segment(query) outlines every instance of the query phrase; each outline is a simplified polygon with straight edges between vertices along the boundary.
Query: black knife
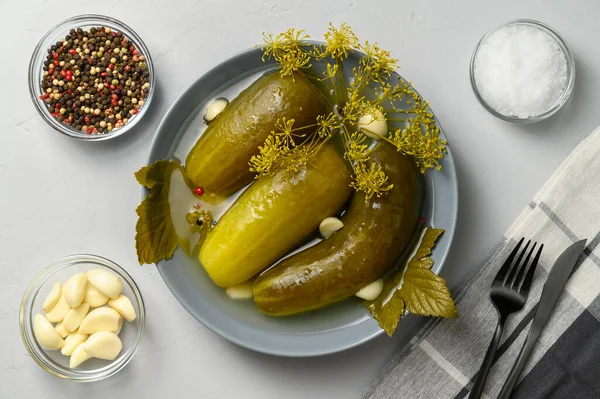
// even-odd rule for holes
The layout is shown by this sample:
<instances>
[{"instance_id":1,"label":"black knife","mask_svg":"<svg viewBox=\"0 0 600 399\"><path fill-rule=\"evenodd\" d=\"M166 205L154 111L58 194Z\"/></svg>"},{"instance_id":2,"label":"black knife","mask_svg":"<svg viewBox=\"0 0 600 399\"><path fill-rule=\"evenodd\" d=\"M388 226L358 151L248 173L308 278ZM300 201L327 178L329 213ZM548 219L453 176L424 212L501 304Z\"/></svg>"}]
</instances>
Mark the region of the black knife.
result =
<instances>
[{"instance_id":1,"label":"black knife","mask_svg":"<svg viewBox=\"0 0 600 399\"><path fill-rule=\"evenodd\" d=\"M538 305L537 311L525 342L513 367L499 395L499 399L508 399L510 396L516 384L530 353L550 316L555 305L562 292L564 287L570 276L578 259L585 247L586 241L585 239L573 244L562 253L553 265L543 289Z\"/></svg>"}]
</instances>

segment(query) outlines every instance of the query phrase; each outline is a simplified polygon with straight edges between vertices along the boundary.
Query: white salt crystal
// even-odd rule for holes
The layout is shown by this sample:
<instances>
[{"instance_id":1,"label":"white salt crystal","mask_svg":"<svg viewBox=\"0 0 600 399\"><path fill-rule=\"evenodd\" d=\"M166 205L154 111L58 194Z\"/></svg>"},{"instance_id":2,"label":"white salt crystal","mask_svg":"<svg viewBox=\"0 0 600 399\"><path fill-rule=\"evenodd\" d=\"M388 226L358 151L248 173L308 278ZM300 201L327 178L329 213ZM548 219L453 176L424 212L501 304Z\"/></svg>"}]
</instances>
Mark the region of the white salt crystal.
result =
<instances>
[{"instance_id":1,"label":"white salt crystal","mask_svg":"<svg viewBox=\"0 0 600 399\"><path fill-rule=\"evenodd\" d=\"M558 43L547 33L535 27L519 25L513 25L501 28L490 35L480 46L474 64L474 75L477 87L483 99L495 110L501 114L523 118L540 115L553 106L559 99L567 84L567 61Z\"/></svg>"}]
</instances>

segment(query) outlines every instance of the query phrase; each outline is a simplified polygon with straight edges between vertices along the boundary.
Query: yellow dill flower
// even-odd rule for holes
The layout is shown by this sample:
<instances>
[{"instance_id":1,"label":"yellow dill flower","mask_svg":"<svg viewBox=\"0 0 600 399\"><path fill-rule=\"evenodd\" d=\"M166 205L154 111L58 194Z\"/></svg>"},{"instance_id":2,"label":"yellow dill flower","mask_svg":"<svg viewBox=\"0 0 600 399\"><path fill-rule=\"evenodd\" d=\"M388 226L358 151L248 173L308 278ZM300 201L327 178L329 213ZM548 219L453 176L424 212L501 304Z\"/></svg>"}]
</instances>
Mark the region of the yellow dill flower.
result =
<instances>
[{"instance_id":1,"label":"yellow dill flower","mask_svg":"<svg viewBox=\"0 0 600 399\"><path fill-rule=\"evenodd\" d=\"M433 120L426 114L422 115L418 114L416 117L408 120L406 129L399 129L392 133L390 140L402 154L413 156L422 173L430 168L441 169L439 162L447 152L446 145L446 140L441 140L439 136L440 130Z\"/></svg>"},{"instance_id":2,"label":"yellow dill flower","mask_svg":"<svg viewBox=\"0 0 600 399\"><path fill-rule=\"evenodd\" d=\"M358 44L358 39L350 27L345 23L343 23L338 30L330 23L327 31L325 34L325 51L319 54L319 59L323 58L328 55L342 59L348 57L348 51L356 48Z\"/></svg>"},{"instance_id":3,"label":"yellow dill flower","mask_svg":"<svg viewBox=\"0 0 600 399\"><path fill-rule=\"evenodd\" d=\"M333 113L326 115L319 115L317 118L317 134L321 139L325 139L331 137L335 129L339 129L340 125L339 122L339 118Z\"/></svg>"},{"instance_id":4,"label":"yellow dill flower","mask_svg":"<svg viewBox=\"0 0 600 399\"><path fill-rule=\"evenodd\" d=\"M373 162L368 164L365 162L358 162L354 169L355 173L354 180L351 184L354 189L358 191L362 191L365 195L365 199L369 200L373 195L380 196L385 192L393 188L393 184L386 185L388 178L382 170L380 165Z\"/></svg>"},{"instance_id":5,"label":"yellow dill flower","mask_svg":"<svg viewBox=\"0 0 600 399\"><path fill-rule=\"evenodd\" d=\"M310 45L305 40L310 37L305 34L303 30L297 30L292 28L275 36L271 34L267 34L263 33L263 38L264 44L262 47L263 52L262 61L273 58L281 67L280 73L282 77L291 75L294 79L293 73L303 68L311 67L310 63L311 57L309 49Z\"/></svg>"},{"instance_id":6,"label":"yellow dill flower","mask_svg":"<svg viewBox=\"0 0 600 399\"><path fill-rule=\"evenodd\" d=\"M346 153L345 155L348 160L352 162L357 162L362 163L366 162L369 158L371 153L368 149L369 145L364 143L367 137L362 133L355 131L347 139Z\"/></svg>"}]
</instances>

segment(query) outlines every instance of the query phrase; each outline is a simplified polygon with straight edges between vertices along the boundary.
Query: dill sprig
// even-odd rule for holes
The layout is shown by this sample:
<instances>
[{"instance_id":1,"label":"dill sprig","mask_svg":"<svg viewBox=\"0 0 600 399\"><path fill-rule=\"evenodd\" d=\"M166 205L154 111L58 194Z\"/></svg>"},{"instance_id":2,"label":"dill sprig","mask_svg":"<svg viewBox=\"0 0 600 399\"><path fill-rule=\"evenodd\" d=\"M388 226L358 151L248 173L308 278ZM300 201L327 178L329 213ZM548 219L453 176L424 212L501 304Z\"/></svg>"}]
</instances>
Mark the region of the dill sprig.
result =
<instances>
[{"instance_id":1,"label":"dill sprig","mask_svg":"<svg viewBox=\"0 0 600 399\"><path fill-rule=\"evenodd\" d=\"M337 133L341 135L344 146L344 156L351 166L353 173L352 188L364 193L367 199L377 196L392 188L380 166L370 160L370 147L372 136L395 146L399 152L413 157L421 172L431 169L441 169L440 161L446 153L446 141L440 138L440 131L426 101L422 99L409 82L399 78L397 83L392 83L394 73L398 66L398 60L392 57L390 52L369 41L361 43L350 27L344 23L338 29L330 23L326 32L324 44L314 46L305 41L310 37L302 30L290 29L277 35L263 34L263 61L272 58L280 65L280 76L294 76L294 72L302 70L310 77L324 84L331 98L326 99L333 108L329 114L319 116L314 124L294 128L294 120L279 119L274 128L257 154L250 159L250 170L256 173L256 177L271 175L282 169L293 173ZM364 53L357 66L352 69L352 79L346 79L344 72L344 61L353 50ZM369 123L383 119L394 128L380 137L370 130ZM325 63L325 70L318 76L313 76L312 59Z\"/></svg>"}]
</instances>

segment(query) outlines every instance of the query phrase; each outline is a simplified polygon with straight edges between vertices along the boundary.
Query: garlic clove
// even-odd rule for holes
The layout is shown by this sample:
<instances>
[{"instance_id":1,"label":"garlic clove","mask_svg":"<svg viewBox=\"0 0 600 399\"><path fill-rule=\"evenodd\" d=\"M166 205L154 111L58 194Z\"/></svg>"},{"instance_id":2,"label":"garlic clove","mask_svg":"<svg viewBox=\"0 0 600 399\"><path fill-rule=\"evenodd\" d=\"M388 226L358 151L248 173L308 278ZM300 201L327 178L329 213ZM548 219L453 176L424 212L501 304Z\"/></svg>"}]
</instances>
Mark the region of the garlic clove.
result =
<instances>
[{"instance_id":1,"label":"garlic clove","mask_svg":"<svg viewBox=\"0 0 600 399\"><path fill-rule=\"evenodd\" d=\"M69 363L70 368L75 368L77 367L85 361L91 358L92 358L84 349L83 345L85 344L83 343L77 346L72 352L70 359L70 365Z\"/></svg>"},{"instance_id":2,"label":"garlic clove","mask_svg":"<svg viewBox=\"0 0 600 399\"><path fill-rule=\"evenodd\" d=\"M67 314L62 322L62 326L67 330L71 332L76 330L80 325L86 316L89 310L90 306L86 303L82 303L77 307L70 310Z\"/></svg>"},{"instance_id":3,"label":"garlic clove","mask_svg":"<svg viewBox=\"0 0 600 399\"><path fill-rule=\"evenodd\" d=\"M101 292L92 284L88 284L84 298L84 302L89 304L90 307L95 308L105 305L109 300L110 298Z\"/></svg>"},{"instance_id":4,"label":"garlic clove","mask_svg":"<svg viewBox=\"0 0 600 399\"><path fill-rule=\"evenodd\" d=\"M61 348L65 343L63 339L55 329L53 325L41 314L36 314L34 319L33 330L35 338L39 345L48 350L56 350Z\"/></svg>"},{"instance_id":5,"label":"garlic clove","mask_svg":"<svg viewBox=\"0 0 600 399\"><path fill-rule=\"evenodd\" d=\"M213 120L225 109L229 102L226 98L217 98L208 106L204 116L204 121L209 122Z\"/></svg>"},{"instance_id":6,"label":"garlic clove","mask_svg":"<svg viewBox=\"0 0 600 399\"><path fill-rule=\"evenodd\" d=\"M61 349L61 353L66 356L72 355L76 347L85 342L89 335L80 333L78 331L74 331L68 335L65 339L65 344Z\"/></svg>"},{"instance_id":7,"label":"garlic clove","mask_svg":"<svg viewBox=\"0 0 600 399\"><path fill-rule=\"evenodd\" d=\"M63 295L62 294L57 303L50 311L46 313L46 319L51 322L61 322L64 318L71 308Z\"/></svg>"},{"instance_id":8,"label":"garlic clove","mask_svg":"<svg viewBox=\"0 0 600 399\"><path fill-rule=\"evenodd\" d=\"M361 131L371 138L379 141L382 137L386 136L388 132L388 128L387 123L385 117L381 111L377 111L372 114L369 113L364 115L358 120L357 125L360 127Z\"/></svg>"},{"instance_id":9,"label":"garlic clove","mask_svg":"<svg viewBox=\"0 0 600 399\"><path fill-rule=\"evenodd\" d=\"M56 305L60 298L62 293L62 287L60 283L56 281L51 290L45 299L42 307L45 312L49 311Z\"/></svg>"},{"instance_id":10,"label":"garlic clove","mask_svg":"<svg viewBox=\"0 0 600 399\"><path fill-rule=\"evenodd\" d=\"M239 300L245 300L253 298L253 284L251 280L246 281L234 286L229 287L225 289L226 294L232 299Z\"/></svg>"},{"instance_id":11,"label":"garlic clove","mask_svg":"<svg viewBox=\"0 0 600 399\"><path fill-rule=\"evenodd\" d=\"M111 330L115 335L119 335L122 329L123 323L123 317L120 317L119 320L117 329L113 331Z\"/></svg>"},{"instance_id":12,"label":"garlic clove","mask_svg":"<svg viewBox=\"0 0 600 399\"><path fill-rule=\"evenodd\" d=\"M59 334L62 338L63 338L67 337L70 333L70 331L66 329L63 325L63 322L59 322L55 327L55 329Z\"/></svg>"},{"instance_id":13,"label":"garlic clove","mask_svg":"<svg viewBox=\"0 0 600 399\"><path fill-rule=\"evenodd\" d=\"M79 332L87 334L93 334L99 331L114 331L118 330L119 320L121 317L119 313L110 307L101 307L93 310L83 319L79 328Z\"/></svg>"},{"instance_id":14,"label":"garlic clove","mask_svg":"<svg viewBox=\"0 0 600 399\"><path fill-rule=\"evenodd\" d=\"M122 294L115 299L111 299L108 303L109 306L115 310L124 318L129 322L135 321L136 317L136 313L131 301L127 296Z\"/></svg>"},{"instance_id":15,"label":"garlic clove","mask_svg":"<svg viewBox=\"0 0 600 399\"><path fill-rule=\"evenodd\" d=\"M114 360L122 350L122 342L116 334L108 331L100 331L91 335L83 345L84 350L93 357L108 360Z\"/></svg>"},{"instance_id":16,"label":"garlic clove","mask_svg":"<svg viewBox=\"0 0 600 399\"><path fill-rule=\"evenodd\" d=\"M123 284L119 277L115 274L106 270L102 269L92 269L87 272L87 277L90 283L94 285L100 292L109 297L114 299L118 297L122 290Z\"/></svg>"},{"instance_id":17,"label":"garlic clove","mask_svg":"<svg viewBox=\"0 0 600 399\"><path fill-rule=\"evenodd\" d=\"M87 281L87 277L85 273L79 273L70 277L65 283L62 288L62 292L69 305L73 308L78 307L82 302L84 298L86 290Z\"/></svg>"},{"instance_id":18,"label":"garlic clove","mask_svg":"<svg viewBox=\"0 0 600 399\"><path fill-rule=\"evenodd\" d=\"M327 217L320 223L319 227L319 231L322 236L327 239L337 231L344 227L343 222L339 219L335 217Z\"/></svg>"},{"instance_id":19,"label":"garlic clove","mask_svg":"<svg viewBox=\"0 0 600 399\"><path fill-rule=\"evenodd\" d=\"M377 299L383 290L384 283L383 279L379 279L364 287L355 294L359 298L370 301Z\"/></svg>"}]
</instances>

